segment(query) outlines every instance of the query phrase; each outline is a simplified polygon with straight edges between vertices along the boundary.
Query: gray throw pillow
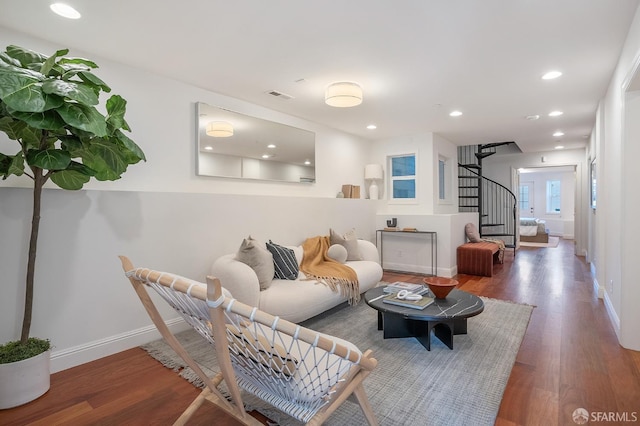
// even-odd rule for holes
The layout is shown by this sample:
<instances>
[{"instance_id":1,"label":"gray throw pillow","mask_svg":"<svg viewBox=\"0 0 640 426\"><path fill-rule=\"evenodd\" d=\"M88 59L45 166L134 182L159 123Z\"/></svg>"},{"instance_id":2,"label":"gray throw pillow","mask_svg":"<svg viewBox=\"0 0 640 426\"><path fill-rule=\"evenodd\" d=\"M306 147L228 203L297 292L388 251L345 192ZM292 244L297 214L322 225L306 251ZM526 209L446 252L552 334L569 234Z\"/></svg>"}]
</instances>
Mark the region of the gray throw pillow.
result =
<instances>
[{"instance_id":1,"label":"gray throw pillow","mask_svg":"<svg viewBox=\"0 0 640 426\"><path fill-rule=\"evenodd\" d=\"M270 285L274 277L274 268L273 257L270 251L266 248L265 244L258 241L249 236L247 239L244 239L235 257L239 261L246 264L252 268L258 277L261 291L267 289Z\"/></svg>"},{"instance_id":2,"label":"gray throw pillow","mask_svg":"<svg viewBox=\"0 0 640 426\"><path fill-rule=\"evenodd\" d=\"M330 229L330 245L339 244L343 246L347 251L347 261L352 261L363 260L362 256L359 249L357 237L354 228L343 235L338 234L332 229Z\"/></svg>"},{"instance_id":3,"label":"gray throw pillow","mask_svg":"<svg viewBox=\"0 0 640 426\"><path fill-rule=\"evenodd\" d=\"M473 223L469 223L465 225L465 233L470 242L477 243L477 242L481 242L481 238L477 229Z\"/></svg>"}]
</instances>

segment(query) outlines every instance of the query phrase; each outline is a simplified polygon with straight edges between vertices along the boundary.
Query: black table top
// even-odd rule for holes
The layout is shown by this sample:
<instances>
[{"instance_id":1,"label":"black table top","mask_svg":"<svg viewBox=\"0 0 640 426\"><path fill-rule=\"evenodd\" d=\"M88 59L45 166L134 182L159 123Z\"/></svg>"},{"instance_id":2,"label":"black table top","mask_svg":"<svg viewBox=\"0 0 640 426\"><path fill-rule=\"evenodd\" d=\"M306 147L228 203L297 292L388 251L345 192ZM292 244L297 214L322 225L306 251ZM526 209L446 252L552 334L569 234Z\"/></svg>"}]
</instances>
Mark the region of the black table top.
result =
<instances>
[{"instance_id":1,"label":"black table top","mask_svg":"<svg viewBox=\"0 0 640 426\"><path fill-rule=\"evenodd\" d=\"M373 308L381 312L397 314L407 318L426 321L433 321L445 319L449 319L466 318L480 314L484 309L484 302L478 297L462 290L454 289L450 292L446 299L435 299L432 304L421 310L383 303L382 298L377 298L384 294L384 286L380 286L369 290L363 295L366 303ZM433 293L429 292L424 295L433 297Z\"/></svg>"}]
</instances>

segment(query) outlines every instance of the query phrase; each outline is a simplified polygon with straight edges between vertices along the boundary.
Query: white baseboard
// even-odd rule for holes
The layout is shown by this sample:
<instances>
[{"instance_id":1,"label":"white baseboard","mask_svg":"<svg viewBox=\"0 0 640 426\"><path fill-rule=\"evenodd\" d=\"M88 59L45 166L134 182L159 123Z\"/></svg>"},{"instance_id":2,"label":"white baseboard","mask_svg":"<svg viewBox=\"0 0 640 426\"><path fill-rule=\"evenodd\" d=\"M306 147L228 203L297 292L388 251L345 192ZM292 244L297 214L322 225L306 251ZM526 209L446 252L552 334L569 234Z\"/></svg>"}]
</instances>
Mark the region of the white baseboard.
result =
<instances>
[{"instance_id":1,"label":"white baseboard","mask_svg":"<svg viewBox=\"0 0 640 426\"><path fill-rule=\"evenodd\" d=\"M593 285L594 291L597 295L597 297L601 299L605 297L604 296L605 292L603 287L599 285L599 283L597 280L596 275L596 271L595 267L593 263L590 263L590 271L593 282Z\"/></svg>"},{"instance_id":2,"label":"white baseboard","mask_svg":"<svg viewBox=\"0 0 640 426\"><path fill-rule=\"evenodd\" d=\"M620 342L620 320L615 310L609 297L607 291L604 294L604 304L613 327L617 337Z\"/></svg>"},{"instance_id":3,"label":"white baseboard","mask_svg":"<svg viewBox=\"0 0 640 426\"><path fill-rule=\"evenodd\" d=\"M394 262L385 262L384 269L390 271L404 271L408 272L428 275L432 275L432 269L430 265L428 266L417 265L396 263ZM457 272L457 265L452 268L438 267L436 269L436 275L449 278L454 276Z\"/></svg>"},{"instance_id":4,"label":"white baseboard","mask_svg":"<svg viewBox=\"0 0 640 426\"><path fill-rule=\"evenodd\" d=\"M147 343L161 338L160 334L154 325L150 325L145 327L85 344L59 351L53 350L51 356L51 373L53 373L73 367ZM188 329L189 325L180 317L165 321L170 330L175 333Z\"/></svg>"}]
</instances>

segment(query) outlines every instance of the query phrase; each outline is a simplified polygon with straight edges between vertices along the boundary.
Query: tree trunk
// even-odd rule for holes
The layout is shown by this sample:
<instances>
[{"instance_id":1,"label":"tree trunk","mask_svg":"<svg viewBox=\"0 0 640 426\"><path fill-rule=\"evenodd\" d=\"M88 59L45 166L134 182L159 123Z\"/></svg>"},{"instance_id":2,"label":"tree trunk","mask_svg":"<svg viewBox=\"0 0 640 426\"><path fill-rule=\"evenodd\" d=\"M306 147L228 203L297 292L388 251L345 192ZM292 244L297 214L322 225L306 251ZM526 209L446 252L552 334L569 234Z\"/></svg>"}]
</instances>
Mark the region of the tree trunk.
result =
<instances>
[{"instance_id":1,"label":"tree trunk","mask_svg":"<svg viewBox=\"0 0 640 426\"><path fill-rule=\"evenodd\" d=\"M25 295L25 302L23 320L21 335L21 342L25 345L30 334L33 300L35 267L37 248L37 244L40 220L42 188L46 180L42 169L33 167L32 168L34 176L33 201L31 232L29 246Z\"/></svg>"}]
</instances>

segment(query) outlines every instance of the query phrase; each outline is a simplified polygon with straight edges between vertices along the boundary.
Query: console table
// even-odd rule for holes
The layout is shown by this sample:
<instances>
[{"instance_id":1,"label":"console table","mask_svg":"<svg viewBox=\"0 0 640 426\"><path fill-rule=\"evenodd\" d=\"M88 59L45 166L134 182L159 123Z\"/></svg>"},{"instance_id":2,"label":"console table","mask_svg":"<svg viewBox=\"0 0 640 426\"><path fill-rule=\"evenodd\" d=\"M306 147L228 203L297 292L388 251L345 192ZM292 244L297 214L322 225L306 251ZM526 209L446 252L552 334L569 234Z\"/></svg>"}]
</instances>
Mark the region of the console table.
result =
<instances>
[{"instance_id":1,"label":"console table","mask_svg":"<svg viewBox=\"0 0 640 426\"><path fill-rule=\"evenodd\" d=\"M401 230L395 231L380 229L376 231L376 246L379 247L381 264L384 269L384 235L391 234L402 237L408 237L409 235L428 236L431 250L431 276L437 276L437 232L433 231L403 231ZM411 272L409 271L394 271L397 272Z\"/></svg>"}]
</instances>

